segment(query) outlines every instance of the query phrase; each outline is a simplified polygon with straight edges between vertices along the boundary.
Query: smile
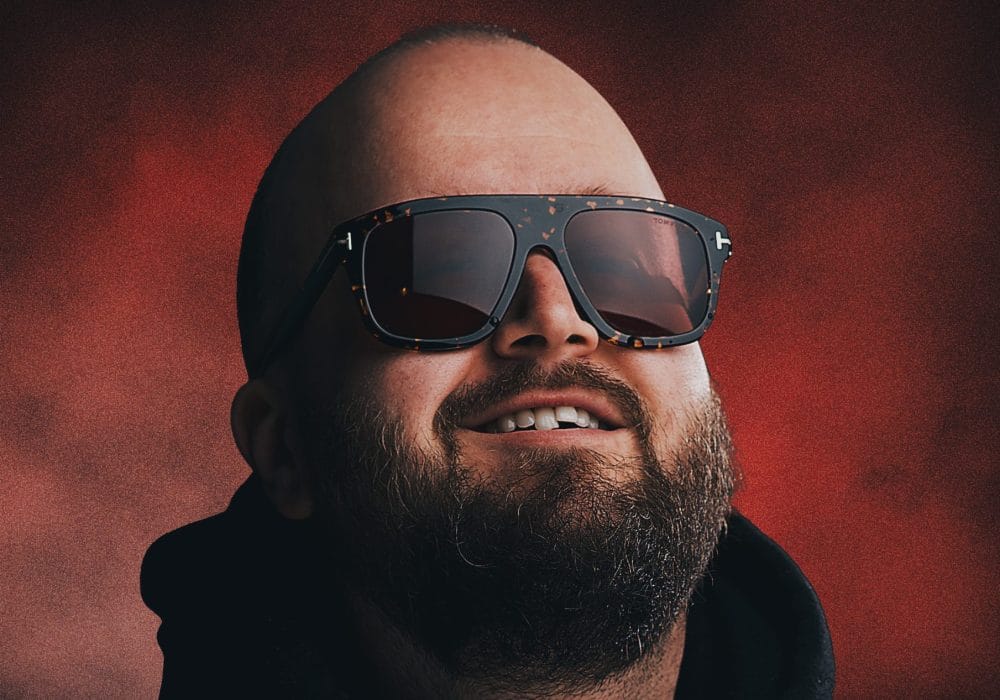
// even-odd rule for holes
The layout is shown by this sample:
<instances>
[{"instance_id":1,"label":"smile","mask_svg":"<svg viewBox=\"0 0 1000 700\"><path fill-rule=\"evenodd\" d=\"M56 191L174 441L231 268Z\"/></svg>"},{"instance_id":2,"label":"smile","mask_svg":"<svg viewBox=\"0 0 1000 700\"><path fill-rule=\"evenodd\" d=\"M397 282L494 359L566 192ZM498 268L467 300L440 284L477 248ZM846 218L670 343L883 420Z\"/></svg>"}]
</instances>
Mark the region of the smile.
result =
<instances>
[{"instance_id":1,"label":"smile","mask_svg":"<svg viewBox=\"0 0 1000 700\"><path fill-rule=\"evenodd\" d=\"M462 427L479 433L498 434L578 430L595 431L613 431L625 427L625 422L614 404L599 393L584 389L574 388L555 391L529 391L496 404L462 422Z\"/></svg>"},{"instance_id":2,"label":"smile","mask_svg":"<svg viewBox=\"0 0 1000 700\"><path fill-rule=\"evenodd\" d=\"M562 406L550 407L544 406L523 409L507 414L476 428L479 432L494 433L508 433L520 431L540 431L578 429L593 429L610 430L610 427L601 423L596 416L591 416L586 409L570 406Z\"/></svg>"}]
</instances>

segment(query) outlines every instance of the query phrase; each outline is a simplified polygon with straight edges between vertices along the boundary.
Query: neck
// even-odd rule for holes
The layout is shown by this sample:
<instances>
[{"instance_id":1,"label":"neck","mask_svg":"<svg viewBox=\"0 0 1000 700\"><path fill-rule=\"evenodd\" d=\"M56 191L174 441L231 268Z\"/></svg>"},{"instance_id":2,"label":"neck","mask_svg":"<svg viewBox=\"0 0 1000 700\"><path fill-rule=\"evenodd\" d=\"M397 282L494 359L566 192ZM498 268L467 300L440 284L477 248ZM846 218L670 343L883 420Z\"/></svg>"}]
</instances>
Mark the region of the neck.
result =
<instances>
[{"instance_id":1,"label":"neck","mask_svg":"<svg viewBox=\"0 0 1000 700\"><path fill-rule=\"evenodd\" d=\"M681 617L662 641L621 673L587 685L570 688L517 686L516 679L507 681L503 689L474 678L456 676L408 635L395 626L376 606L366 599L352 595L351 606L354 614L361 652L367 660L366 671L370 678L361 680L360 686L372 690L373 694L402 698L488 698L498 700L539 697L552 698L570 698L582 700L609 698L672 698L677 684L685 640L685 617Z\"/></svg>"}]
</instances>

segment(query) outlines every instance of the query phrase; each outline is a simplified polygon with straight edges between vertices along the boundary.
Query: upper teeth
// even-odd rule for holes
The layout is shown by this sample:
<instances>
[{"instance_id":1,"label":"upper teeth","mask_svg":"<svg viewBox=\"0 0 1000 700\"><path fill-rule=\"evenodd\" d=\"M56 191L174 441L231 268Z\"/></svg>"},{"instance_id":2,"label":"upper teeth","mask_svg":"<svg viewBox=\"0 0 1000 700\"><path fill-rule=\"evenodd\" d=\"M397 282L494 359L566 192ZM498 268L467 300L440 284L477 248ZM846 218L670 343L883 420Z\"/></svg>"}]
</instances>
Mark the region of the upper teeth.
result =
<instances>
[{"instance_id":1,"label":"upper teeth","mask_svg":"<svg viewBox=\"0 0 1000 700\"><path fill-rule=\"evenodd\" d=\"M541 407L520 410L514 413L502 416L486 428L500 432L511 432L518 428L526 429L532 427L536 430L551 430L559 427L559 423L570 423L582 428L598 429L599 425L597 418L590 416L586 410L569 406L559 406L557 407Z\"/></svg>"}]
</instances>

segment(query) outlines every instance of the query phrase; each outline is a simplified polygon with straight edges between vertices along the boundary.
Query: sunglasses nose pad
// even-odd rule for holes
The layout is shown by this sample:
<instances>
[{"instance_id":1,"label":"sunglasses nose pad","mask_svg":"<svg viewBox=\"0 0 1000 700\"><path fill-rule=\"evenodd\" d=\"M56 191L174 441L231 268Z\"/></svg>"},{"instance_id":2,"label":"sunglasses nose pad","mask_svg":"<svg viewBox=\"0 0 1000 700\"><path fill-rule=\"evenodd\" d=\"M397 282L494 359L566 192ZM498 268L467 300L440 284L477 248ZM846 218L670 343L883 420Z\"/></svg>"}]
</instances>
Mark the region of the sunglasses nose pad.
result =
<instances>
[{"instance_id":1,"label":"sunglasses nose pad","mask_svg":"<svg viewBox=\"0 0 1000 700\"><path fill-rule=\"evenodd\" d=\"M522 276L512 302L492 338L493 349L499 356L514 359L525 359L542 356L560 359L591 354L599 345L599 336L595 327L583 319L551 252L536 250L528 256Z\"/></svg>"}]
</instances>

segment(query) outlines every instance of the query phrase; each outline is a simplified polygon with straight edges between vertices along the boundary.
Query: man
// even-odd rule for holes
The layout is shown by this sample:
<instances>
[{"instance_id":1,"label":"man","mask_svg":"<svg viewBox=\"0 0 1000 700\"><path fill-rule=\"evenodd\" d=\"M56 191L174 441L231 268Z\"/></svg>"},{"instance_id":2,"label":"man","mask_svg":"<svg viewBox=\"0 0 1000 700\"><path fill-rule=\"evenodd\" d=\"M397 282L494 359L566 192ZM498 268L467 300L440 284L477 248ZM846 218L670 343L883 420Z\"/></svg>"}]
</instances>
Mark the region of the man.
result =
<instances>
[{"instance_id":1,"label":"man","mask_svg":"<svg viewBox=\"0 0 1000 700\"><path fill-rule=\"evenodd\" d=\"M238 447L254 472L225 513L166 535L151 547L143 566L143 597L163 619L164 695L217 694L286 696L513 697L829 696L834 669L825 621L812 590L788 556L729 507L734 481L728 432L697 341L714 314L722 267L732 248L727 230L707 217L669 205L635 142L609 105L581 77L528 41L491 27L443 27L413 34L370 60L316 108L285 141L265 175L248 218L239 268L238 311L250 379L233 400L232 424Z\"/></svg>"}]
</instances>

